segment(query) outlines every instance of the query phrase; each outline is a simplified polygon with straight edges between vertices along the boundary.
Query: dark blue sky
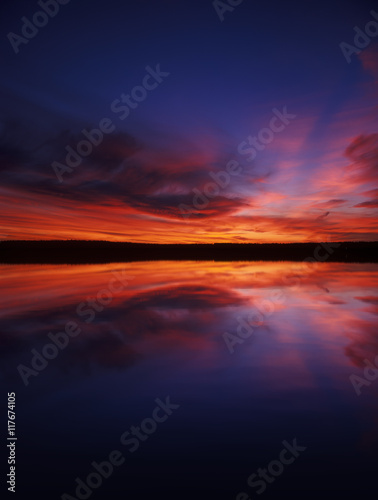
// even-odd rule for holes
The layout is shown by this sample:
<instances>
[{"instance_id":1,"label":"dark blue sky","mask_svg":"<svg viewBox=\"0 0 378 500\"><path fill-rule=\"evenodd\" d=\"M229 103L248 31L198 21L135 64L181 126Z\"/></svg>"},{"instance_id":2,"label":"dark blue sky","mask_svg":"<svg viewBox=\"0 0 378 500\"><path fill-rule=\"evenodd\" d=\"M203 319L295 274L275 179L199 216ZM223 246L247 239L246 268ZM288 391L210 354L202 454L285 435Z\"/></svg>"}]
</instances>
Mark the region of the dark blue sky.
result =
<instances>
[{"instance_id":1,"label":"dark blue sky","mask_svg":"<svg viewBox=\"0 0 378 500\"><path fill-rule=\"evenodd\" d=\"M1 81L5 87L57 112L85 120L97 120L119 94L138 84L144 73L145 66L160 62L163 69L171 73L170 78L135 118L166 123L185 129L188 121L201 124L205 121L239 133L249 132L244 123L263 102L278 102L337 87L339 100L353 92L353 83L357 77L355 69L349 67L340 53L339 42L353 39L353 26L366 24L373 3L357 1L309 2L279 2L267 3L244 0L233 12L226 12L221 23L211 1L148 1L128 2L113 0L101 2L71 0L27 45L21 45L17 58L5 35L12 31L20 35L22 15L31 18L39 8L36 2L2 2L1 12L2 52L4 64Z\"/></svg>"}]
</instances>

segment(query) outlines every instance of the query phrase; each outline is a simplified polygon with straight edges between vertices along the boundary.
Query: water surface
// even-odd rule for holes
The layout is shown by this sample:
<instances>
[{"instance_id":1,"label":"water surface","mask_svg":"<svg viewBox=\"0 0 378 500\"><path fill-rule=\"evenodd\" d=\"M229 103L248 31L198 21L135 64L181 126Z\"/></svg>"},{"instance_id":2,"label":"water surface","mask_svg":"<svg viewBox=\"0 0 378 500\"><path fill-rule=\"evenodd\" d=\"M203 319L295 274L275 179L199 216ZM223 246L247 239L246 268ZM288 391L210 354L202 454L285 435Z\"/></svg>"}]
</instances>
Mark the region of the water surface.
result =
<instances>
[{"instance_id":1,"label":"water surface","mask_svg":"<svg viewBox=\"0 0 378 500\"><path fill-rule=\"evenodd\" d=\"M21 497L40 492L41 497L60 498L64 492L75 497L76 477L85 479L92 470L91 462L107 460L111 450L120 450L126 462L93 493L93 498L146 498L235 499L242 491L252 499L259 489L246 484L250 475L279 457L284 440L307 448L267 487L261 498L316 498L330 491L336 494L371 492L375 474L378 439L378 379L355 389L350 376L364 376L365 359L373 362L378 353L378 265L334 263L307 264L282 262L225 263L199 262L142 262L104 265L30 265L1 266L1 332L2 394L15 390L17 405L17 490ZM152 415L158 397L163 401L168 397L179 406L133 453L119 440L123 433ZM75 333L64 348L45 348L68 327ZM35 352L52 354L43 369L28 372Z\"/></svg>"}]
</instances>

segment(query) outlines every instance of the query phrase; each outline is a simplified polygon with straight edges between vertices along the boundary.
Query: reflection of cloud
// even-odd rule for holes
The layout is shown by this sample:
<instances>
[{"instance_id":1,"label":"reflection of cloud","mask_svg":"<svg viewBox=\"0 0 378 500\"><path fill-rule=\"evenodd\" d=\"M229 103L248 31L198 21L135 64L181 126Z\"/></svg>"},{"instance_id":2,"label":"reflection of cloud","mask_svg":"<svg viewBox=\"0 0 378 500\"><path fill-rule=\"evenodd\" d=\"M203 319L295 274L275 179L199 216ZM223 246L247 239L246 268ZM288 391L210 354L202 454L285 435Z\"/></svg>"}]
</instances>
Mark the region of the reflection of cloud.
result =
<instances>
[{"instance_id":1,"label":"reflection of cloud","mask_svg":"<svg viewBox=\"0 0 378 500\"><path fill-rule=\"evenodd\" d=\"M151 292L144 292L134 297L127 301L127 309L140 308L153 308L157 307L187 309L203 309L219 307L224 307L232 305L240 305L244 303L245 299L234 292L224 288L198 285L186 286L182 286L161 288Z\"/></svg>"},{"instance_id":2,"label":"reflection of cloud","mask_svg":"<svg viewBox=\"0 0 378 500\"><path fill-rule=\"evenodd\" d=\"M0 296L0 355L3 373L8 380L12 377L21 384L16 368L20 363L30 366L32 348L40 352L46 343L51 343L48 334L62 331L67 321L76 320L82 330L37 379L54 380L65 373L78 377L101 370L125 370L141 361L145 363L166 356L191 364L194 354L198 368L211 366L216 369L229 363L222 335L225 331L235 334L239 325L238 317L246 318L279 288L284 291L285 302L274 306L274 313L266 317L263 326L256 330L257 335L238 350L243 363L254 363L261 354L263 367L276 370L289 365L294 371L300 367L305 381L313 376L306 372L306 356L317 356L314 343L327 354L329 365L339 364L349 368L344 352L359 367L365 358L372 359L378 351L378 342L374 320L377 310L377 280L376 265L331 264L326 263L304 270L300 262L289 265L282 262L260 263L162 262L159 267L154 263L138 263L126 265L83 266L7 267L0 279L4 291ZM105 287L115 272L122 270L135 277L130 285L114 297L112 303L96 314L94 321L88 324L75 315L77 305ZM297 271L301 275L299 287L283 287L283 277ZM270 372L271 382L275 386L274 370ZM344 351L346 337L350 339L349 347ZM290 378L290 384L296 385L295 380ZM28 304L26 300L31 296L33 300Z\"/></svg>"},{"instance_id":3,"label":"reflection of cloud","mask_svg":"<svg viewBox=\"0 0 378 500\"><path fill-rule=\"evenodd\" d=\"M113 368L122 369L132 366L137 360L139 356L131 345L127 345L119 337L119 333L115 329L111 322L105 324L79 325L82 331L78 336L70 340L67 348L60 350L58 355L54 360L50 360L46 370L69 372L73 370L88 374L99 368ZM1 332L0 336L2 371L4 376L14 378L14 368L20 363L30 367L32 357L31 350L36 349L40 354L45 345L53 343L47 335L51 332L55 334L64 330L63 326L58 330L55 322L61 312L58 308L45 314L41 313L35 319L30 322L25 318L11 319L12 327L11 334L4 330L5 322L1 321Z\"/></svg>"},{"instance_id":4,"label":"reflection of cloud","mask_svg":"<svg viewBox=\"0 0 378 500\"><path fill-rule=\"evenodd\" d=\"M354 332L349 335L352 339L352 342L345 348L345 352L355 366L360 367L365 367L364 359L367 359L372 362L378 354L378 333L375 322L359 319L355 319L348 325Z\"/></svg>"},{"instance_id":5,"label":"reflection of cloud","mask_svg":"<svg viewBox=\"0 0 378 500\"><path fill-rule=\"evenodd\" d=\"M63 368L66 362L68 366L79 368L80 371L92 371L99 367L109 369L124 369L133 366L142 356L134 350L131 345L125 343L123 339L119 338L111 323L107 323L99 328L98 325L90 335L88 331L86 336L75 349L75 345L69 352L65 351L62 355L68 357L61 365Z\"/></svg>"},{"instance_id":6,"label":"reflection of cloud","mask_svg":"<svg viewBox=\"0 0 378 500\"><path fill-rule=\"evenodd\" d=\"M88 324L77 321L82 331L78 336L70 340L69 347L60 352L57 358L51 362L56 368L65 371L67 367L76 367L83 373L99 368L125 368L134 364L140 356L138 345L141 340L154 336L164 338L168 333L181 342L200 337L204 343L209 335L213 336L222 330L221 324L231 313L227 308L240 306L246 303L246 299L235 292L219 286L181 285L154 289L140 293L118 303L110 305L96 315L93 323ZM30 366L31 357L30 350L36 348L40 353L46 343L51 343L47 333L64 330L65 320L76 307L69 305L46 310L26 316L3 318L0 322L0 341L1 351L0 358L4 361L3 365L6 373L11 365L22 358L26 366ZM56 324L61 325L58 331Z\"/></svg>"},{"instance_id":7,"label":"reflection of cloud","mask_svg":"<svg viewBox=\"0 0 378 500\"><path fill-rule=\"evenodd\" d=\"M367 312L378 315L378 296L359 296L355 298L361 301L371 305L371 306L366 309Z\"/></svg>"}]
</instances>

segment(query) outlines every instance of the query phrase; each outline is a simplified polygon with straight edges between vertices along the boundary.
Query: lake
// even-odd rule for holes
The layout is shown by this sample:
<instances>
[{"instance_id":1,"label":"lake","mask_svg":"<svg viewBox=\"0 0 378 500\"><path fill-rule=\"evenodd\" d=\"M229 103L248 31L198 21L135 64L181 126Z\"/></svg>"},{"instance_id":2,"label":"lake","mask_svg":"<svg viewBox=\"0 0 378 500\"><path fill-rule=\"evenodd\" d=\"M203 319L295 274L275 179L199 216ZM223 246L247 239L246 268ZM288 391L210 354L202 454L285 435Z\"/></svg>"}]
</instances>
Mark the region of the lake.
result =
<instances>
[{"instance_id":1,"label":"lake","mask_svg":"<svg viewBox=\"0 0 378 500\"><path fill-rule=\"evenodd\" d=\"M2 395L15 391L16 481L19 498L28 498L31 492L50 498L109 498L217 499L246 500L260 495L264 498L313 498L350 493L359 498L375 489L378 436L378 335L378 264L275 262L177 262L166 261L95 265L2 265L0 274Z\"/></svg>"}]
</instances>

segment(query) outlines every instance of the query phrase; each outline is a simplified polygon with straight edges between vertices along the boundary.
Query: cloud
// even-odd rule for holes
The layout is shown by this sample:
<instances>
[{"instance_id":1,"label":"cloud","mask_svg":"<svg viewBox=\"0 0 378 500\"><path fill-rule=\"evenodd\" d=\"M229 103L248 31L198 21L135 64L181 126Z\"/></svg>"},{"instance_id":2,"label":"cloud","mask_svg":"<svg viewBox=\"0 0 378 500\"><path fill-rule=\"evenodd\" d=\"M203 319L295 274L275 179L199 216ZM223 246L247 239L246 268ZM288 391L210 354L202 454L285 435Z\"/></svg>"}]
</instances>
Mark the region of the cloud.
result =
<instances>
[{"instance_id":1,"label":"cloud","mask_svg":"<svg viewBox=\"0 0 378 500\"><path fill-rule=\"evenodd\" d=\"M3 213L1 232L6 238L65 239L69 238L167 242L242 241L305 241L328 238L339 239L371 239L374 232L373 221L363 212L375 207L377 197L373 192L372 185L377 179L377 134L356 136L345 152L350 161L342 172L328 170L321 180L334 179L329 186L316 186L317 171L306 170L306 188L298 194L300 184L295 177L284 182L275 175L275 164L261 168L254 163L244 164L225 137L214 132L194 143L160 132L155 137L153 130L149 129L149 144L123 131L106 136L103 141L72 173L65 174L63 184L59 183L51 166L52 161L65 161L65 146L75 147L83 137L77 126L49 136L28 130L17 122L9 120L0 133L0 173L2 184L0 207ZM238 175L232 176L216 196L205 195L214 189L214 175L224 170L230 159L239 161L243 171ZM352 216L348 211L347 203L362 215ZM362 192L356 195L357 188Z\"/></svg>"},{"instance_id":2,"label":"cloud","mask_svg":"<svg viewBox=\"0 0 378 500\"><path fill-rule=\"evenodd\" d=\"M345 154L352 162L346 167L346 171L350 178L350 181L357 184L378 183L378 134L370 134L366 135L358 135L346 149Z\"/></svg>"},{"instance_id":3,"label":"cloud","mask_svg":"<svg viewBox=\"0 0 378 500\"><path fill-rule=\"evenodd\" d=\"M378 199L374 200L372 200L364 202L362 202L358 204L354 205L354 207L359 208L378 208Z\"/></svg>"},{"instance_id":4,"label":"cloud","mask_svg":"<svg viewBox=\"0 0 378 500\"><path fill-rule=\"evenodd\" d=\"M372 75L377 82L378 78L378 44L372 44L367 48L361 52L360 51L359 57L362 63L363 69L371 75Z\"/></svg>"},{"instance_id":5,"label":"cloud","mask_svg":"<svg viewBox=\"0 0 378 500\"><path fill-rule=\"evenodd\" d=\"M328 206L338 206L346 203L348 201L344 199L332 199L325 203L328 203Z\"/></svg>"},{"instance_id":6,"label":"cloud","mask_svg":"<svg viewBox=\"0 0 378 500\"><path fill-rule=\"evenodd\" d=\"M319 216L318 216L316 220L321 220L326 218L330 213L328 210L327 212L326 212L323 214Z\"/></svg>"},{"instance_id":7,"label":"cloud","mask_svg":"<svg viewBox=\"0 0 378 500\"><path fill-rule=\"evenodd\" d=\"M71 172L63 173L64 183L60 185L50 164L55 161L65 164L66 146L75 149L78 142L83 139L82 135L67 130L43 141L36 147L32 148L23 143L19 136L25 136L26 130L21 133L16 123L0 138L0 169L2 173L3 187L18 191L20 196L24 193L37 195L41 202L56 204L56 200L67 207L67 202L75 202L78 206L91 203L104 206L123 206L126 214L131 211L156 217L183 220L179 205L188 205L193 210L192 219L210 218L234 213L241 209L251 205L243 195L236 196L232 191L239 188L258 184L264 176L253 175L253 170L251 166L240 175L232 179L232 186L219 189L219 194L215 197L207 197L205 202L200 202L201 208L196 209L195 196L198 189L203 195L210 183L215 184L209 173L217 173L227 165L227 156L220 145L211 153L198 147L192 147L189 152L180 152L177 143L171 150L148 147L127 133L117 133L104 136L102 143Z\"/></svg>"}]
</instances>

